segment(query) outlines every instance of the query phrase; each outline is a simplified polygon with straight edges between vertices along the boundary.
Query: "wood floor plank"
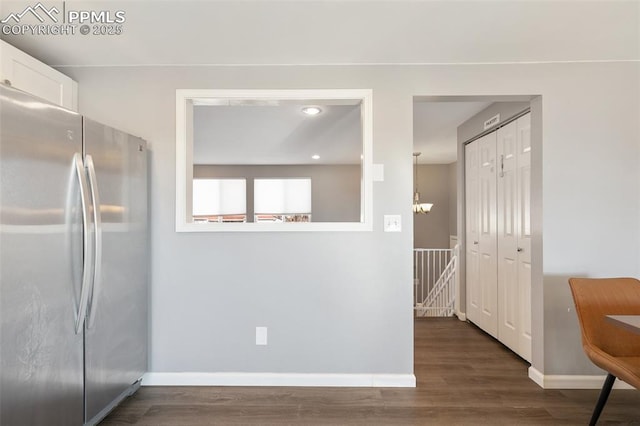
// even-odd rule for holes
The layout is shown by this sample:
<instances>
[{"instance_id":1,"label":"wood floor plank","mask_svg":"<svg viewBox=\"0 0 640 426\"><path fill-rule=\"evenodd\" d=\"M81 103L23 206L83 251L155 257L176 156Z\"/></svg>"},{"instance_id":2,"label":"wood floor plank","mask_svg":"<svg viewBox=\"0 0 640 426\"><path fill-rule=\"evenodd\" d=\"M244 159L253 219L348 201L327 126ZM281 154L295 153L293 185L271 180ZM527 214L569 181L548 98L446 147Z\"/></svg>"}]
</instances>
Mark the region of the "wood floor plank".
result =
<instances>
[{"instance_id":1,"label":"wood floor plank","mask_svg":"<svg viewBox=\"0 0 640 426\"><path fill-rule=\"evenodd\" d=\"M451 318L415 320L415 362L416 388L331 388L237 387L143 387L114 411L101 423L105 426L118 425L150 426L257 425L586 425L598 396L599 390L543 390L527 377L528 364L501 344L471 324ZM640 424L640 392L633 390L613 390L598 424Z\"/></svg>"}]
</instances>

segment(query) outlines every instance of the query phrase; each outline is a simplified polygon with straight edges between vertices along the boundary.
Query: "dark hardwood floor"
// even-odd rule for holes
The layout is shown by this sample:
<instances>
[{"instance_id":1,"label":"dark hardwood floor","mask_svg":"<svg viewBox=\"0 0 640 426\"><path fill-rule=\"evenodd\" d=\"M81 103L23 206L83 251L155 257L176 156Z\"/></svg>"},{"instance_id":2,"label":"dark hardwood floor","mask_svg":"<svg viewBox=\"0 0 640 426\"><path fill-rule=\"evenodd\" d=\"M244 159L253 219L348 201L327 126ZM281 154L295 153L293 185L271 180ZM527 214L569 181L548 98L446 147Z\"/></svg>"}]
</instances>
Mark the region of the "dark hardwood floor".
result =
<instances>
[{"instance_id":1,"label":"dark hardwood floor","mask_svg":"<svg viewBox=\"0 0 640 426\"><path fill-rule=\"evenodd\" d=\"M100 425L172 425L187 426L222 424L294 425L587 425L599 390L543 390L527 377L528 364L474 326L452 318L416 319L415 332L415 362L416 388L377 388L213 387L143 387L107 417ZM613 390L598 424L640 424L640 392L633 390Z\"/></svg>"}]
</instances>

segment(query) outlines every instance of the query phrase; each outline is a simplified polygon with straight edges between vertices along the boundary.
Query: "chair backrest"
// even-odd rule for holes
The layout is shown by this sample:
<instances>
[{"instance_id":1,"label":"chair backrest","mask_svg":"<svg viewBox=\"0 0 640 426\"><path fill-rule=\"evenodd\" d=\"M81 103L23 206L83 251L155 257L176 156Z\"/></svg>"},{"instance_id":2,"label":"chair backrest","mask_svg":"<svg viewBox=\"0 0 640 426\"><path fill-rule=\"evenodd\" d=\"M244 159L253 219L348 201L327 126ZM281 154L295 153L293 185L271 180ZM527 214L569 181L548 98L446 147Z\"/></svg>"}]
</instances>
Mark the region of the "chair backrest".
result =
<instances>
[{"instance_id":1,"label":"chair backrest","mask_svg":"<svg viewBox=\"0 0 640 426\"><path fill-rule=\"evenodd\" d=\"M640 315L640 281L633 278L608 278L600 279L578 278L570 278L569 283L573 296L582 333L582 343L584 347L594 346L613 356L640 356L640 336L613 324L606 320L606 315Z\"/></svg>"}]
</instances>

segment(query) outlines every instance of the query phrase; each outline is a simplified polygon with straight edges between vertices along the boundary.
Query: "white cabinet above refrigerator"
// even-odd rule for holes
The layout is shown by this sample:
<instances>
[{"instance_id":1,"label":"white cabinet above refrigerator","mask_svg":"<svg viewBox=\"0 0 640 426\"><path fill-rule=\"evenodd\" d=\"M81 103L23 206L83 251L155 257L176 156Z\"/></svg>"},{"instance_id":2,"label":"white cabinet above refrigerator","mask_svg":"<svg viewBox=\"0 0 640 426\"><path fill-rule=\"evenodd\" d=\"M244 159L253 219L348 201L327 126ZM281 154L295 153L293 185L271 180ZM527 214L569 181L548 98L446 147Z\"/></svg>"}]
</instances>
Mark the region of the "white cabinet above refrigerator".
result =
<instances>
[{"instance_id":1,"label":"white cabinet above refrigerator","mask_svg":"<svg viewBox=\"0 0 640 426\"><path fill-rule=\"evenodd\" d=\"M77 83L69 77L27 54L4 41L0 40L0 81L13 87L36 96L42 99L76 112L78 107Z\"/></svg>"}]
</instances>

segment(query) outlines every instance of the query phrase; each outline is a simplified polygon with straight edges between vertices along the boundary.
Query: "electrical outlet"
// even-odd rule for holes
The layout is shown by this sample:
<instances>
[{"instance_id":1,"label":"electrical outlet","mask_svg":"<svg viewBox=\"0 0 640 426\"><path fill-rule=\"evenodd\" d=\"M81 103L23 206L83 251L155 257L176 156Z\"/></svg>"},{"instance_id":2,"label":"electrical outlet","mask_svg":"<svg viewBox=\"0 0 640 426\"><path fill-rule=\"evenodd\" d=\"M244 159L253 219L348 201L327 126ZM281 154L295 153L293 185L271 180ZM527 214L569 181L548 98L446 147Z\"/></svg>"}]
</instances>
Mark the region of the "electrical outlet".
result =
<instances>
[{"instance_id":1,"label":"electrical outlet","mask_svg":"<svg viewBox=\"0 0 640 426\"><path fill-rule=\"evenodd\" d=\"M399 215L384 215L384 232L401 232L401 216Z\"/></svg>"},{"instance_id":2,"label":"electrical outlet","mask_svg":"<svg viewBox=\"0 0 640 426\"><path fill-rule=\"evenodd\" d=\"M267 327L256 327L256 345L267 345Z\"/></svg>"}]
</instances>

